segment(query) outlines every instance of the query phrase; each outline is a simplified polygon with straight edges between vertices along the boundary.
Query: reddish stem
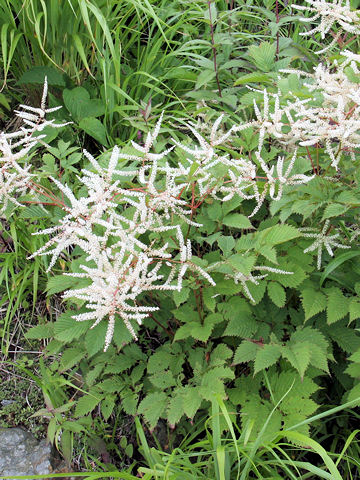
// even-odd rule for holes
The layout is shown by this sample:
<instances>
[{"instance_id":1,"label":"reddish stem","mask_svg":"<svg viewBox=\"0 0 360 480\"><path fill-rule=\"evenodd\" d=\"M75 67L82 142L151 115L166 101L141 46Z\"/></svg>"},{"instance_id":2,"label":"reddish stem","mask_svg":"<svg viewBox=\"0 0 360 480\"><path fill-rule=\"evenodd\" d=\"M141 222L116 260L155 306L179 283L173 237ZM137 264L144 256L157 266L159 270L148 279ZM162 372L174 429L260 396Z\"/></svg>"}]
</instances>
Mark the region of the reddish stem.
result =
<instances>
[{"instance_id":1,"label":"reddish stem","mask_svg":"<svg viewBox=\"0 0 360 480\"><path fill-rule=\"evenodd\" d=\"M222 97L222 93L220 84L219 80L217 64L217 53L214 38L214 26L212 21L211 8L211 0L210 0L208 1L207 1L209 13L210 30L211 38L212 49L214 66L215 76L217 84L219 96Z\"/></svg>"}]
</instances>

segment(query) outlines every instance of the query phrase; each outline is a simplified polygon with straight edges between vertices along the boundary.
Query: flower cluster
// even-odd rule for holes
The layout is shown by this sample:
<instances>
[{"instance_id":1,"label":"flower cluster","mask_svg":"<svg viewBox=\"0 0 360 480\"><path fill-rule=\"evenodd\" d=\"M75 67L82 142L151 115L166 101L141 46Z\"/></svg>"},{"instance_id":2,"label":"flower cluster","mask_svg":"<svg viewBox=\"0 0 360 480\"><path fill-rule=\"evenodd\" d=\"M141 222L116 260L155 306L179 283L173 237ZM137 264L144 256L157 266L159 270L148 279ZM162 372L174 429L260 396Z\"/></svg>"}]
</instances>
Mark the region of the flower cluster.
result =
<instances>
[{"instance_id":1,"label":"flower cluster","mask_svg":"<svg viewBox=\"0 0 360 480\"><path fill-rule=\"evenodd\" d=\"M170 151L159 154L149 152L160 130L162 117L153 132L149 134L143 147L133 142L133 146L142 156L121 154L116 146L113 150L107 168L103 168L91 154L84 152L92 168L83 170L80 180L87 189L87 195L77 199L69 187L52 178L54 183L69 201L64 207L66 214L54 227L35 233L39 235L51 234L50 240L31 256L52 255L49 270L55 263L61 252L71 246L78 246L87 256L80 267L81 271L67 275L88 279L89 285L80 289L70 290L65 293L64 298L75 298L85 301L86 312L73 316L78 321L93 320L92 328L105 318L109 321L104 345L106 350L112 340L116 318L121 318L135 340L137 336L131 321L134 320L140 325L145 317L157 310L157 306L140 305L139 297L154 291L181 290L183 278L188 269L203 276L210 284L215 285L209 274L199 266L192 262L192 247L189 239L185 240L180 223L175 222L172 216L190 225L199 225L190 220L191 211L179 197L186 184L177 184L177 179L185 174L182 169L170 167L166 162L162 167L158 164ZM119 158L139 162L137 170L117 170ZM123 189L116 176L130 176L137 188ZM161 234L168 235L170 239L163 244Z\"/></svg>"},{"instance_id":2,"label":"flower cluster","mask_svg":"<svg viewBox=\"0 0 360 480\"><path fill-rule=\"evenodd\" d=\"M25 105L20 105L21 110L15 110L17 117L21 119L24 124L18 131L10 133L1 132L0 135L0 202L3 204L0 213L6 210L9 201L19 206L22 206L15 198L24 193L29 189L29 184L31 180L30 166L25 164L22 167L19 162L29 155L30 150L45 136L36 134L42 131L46 126L61 127L67 124L55 124L53 120L47 120L44 116L57 110L62 107L46 109L46 103L48 86L46 77L45 79L40 109Z\"/></svg>"},{"instance_id":3,"label":"flower cluster","mask_svg":"<svg viewBox=\"0 0 360 480\"><path fill-rule=\"evenodd\" d=\"M293 4L292 7L298 10L305 11L315 14L314 16L308 18L304 17L300 19L303 22L313 22L320 19L320 24L308 31L299 34L305 36L312 35L318 32L321 34L322 41L336 23L339 27L339 28L331 43L323 49L317 52L319 54L324 52L331 48L335 44L344 31L353 34L360 34L360 18L357 12L350 9L350 0L332 0L332 3L325 0L305 0L310 6L299 5Z\"/></svg>"}]
</instances>

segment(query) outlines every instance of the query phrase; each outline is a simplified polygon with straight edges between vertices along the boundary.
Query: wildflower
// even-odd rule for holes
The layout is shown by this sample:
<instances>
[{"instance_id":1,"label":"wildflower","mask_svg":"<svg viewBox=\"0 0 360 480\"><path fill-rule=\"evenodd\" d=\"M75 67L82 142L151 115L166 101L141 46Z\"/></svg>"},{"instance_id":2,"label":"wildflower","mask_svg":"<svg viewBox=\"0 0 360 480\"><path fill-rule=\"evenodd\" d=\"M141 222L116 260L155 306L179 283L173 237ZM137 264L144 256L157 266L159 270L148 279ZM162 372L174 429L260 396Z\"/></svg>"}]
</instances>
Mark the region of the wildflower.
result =
<instances>
[{"instance_id":1,"label":"wildflower","mask_svg":"<svg viewBox=\"0 0 360 480\"><path fill-rule=\"evenodd\" d=\"M315 230L314 228L305 228L299 229L303 232L303 236L309 238L314 238L315 240L311 245L304 250L304 254L305 253L313 251L317 249L317 268L319 271L321 267L322 253L323 248L325 247L330 256L334 256L333 252L332 247L336 247L344 249L350 248L350 246L343 245L336 241L340 234L336 233L332 235L328 235L329 231L329 225L330 221L326 220L322 229L320 233L316 232L312 233L306 233Z\"/></svg>"},{"instance_id":2,"label":"wildflower","mask_svg":"<svg viewBox=\"0 0 360 480\"><path fill-rule=\"evenodd\" d=\"M276 165L277 177L273 176L275 166L269 167L267 165L261 157L257 151L256 154L261 166L265 173L267 177L269 188L270 197L275 201L280 200L283 190L283 185L298 185L306 183L313 179L315 175L309 177L305 175L301 174L294 175L290 177L290 173L294 165L295 161L297 157L297 149L295 149L294 153L286 170L284 174L283 171L285 157L279 157ZM275 196L276 185L278 185L277 193Z\"/></svg>"},{"instance_id":3,"label":"wildflower","mask_svg":"<svg viewBox=\"0 0 360 480\"><path fill-rule=\"evenodd\" d=\"M357 12L350 9L350 0L333 0L332 3L325 0L305 0L310 6L292 4L292 7L298 10L310 12L316 14L312 17L306 18L305 17L301 18L301 22L313 22L320 18L320 24L306 32L300 33L300 35L307 36L320 32L321 40L325 39L326 34L331 30L336 22L339 26L338 31L330 45L317 52L319 54L324 52L331 48L336 42L343 32L346 32L354 34L359 34L360 32L359 17Z\"/></svg>"}]
</instances>

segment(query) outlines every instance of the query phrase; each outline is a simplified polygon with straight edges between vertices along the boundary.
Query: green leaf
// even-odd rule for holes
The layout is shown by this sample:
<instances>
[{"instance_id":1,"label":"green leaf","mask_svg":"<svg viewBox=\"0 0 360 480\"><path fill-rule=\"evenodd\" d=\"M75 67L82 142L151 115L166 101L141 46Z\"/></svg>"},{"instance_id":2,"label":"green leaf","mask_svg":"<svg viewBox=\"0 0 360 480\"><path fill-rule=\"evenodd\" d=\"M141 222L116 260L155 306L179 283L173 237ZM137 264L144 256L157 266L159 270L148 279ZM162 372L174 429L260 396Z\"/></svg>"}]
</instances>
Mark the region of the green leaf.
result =
<instances>
[{"instance_id":1,"label":"green leaf","mask_svg":"<svg viewBox=\"0 0 360 480\"><path fill-rule=\"evenodd\" d=\"M334 259L329 262L325 269L320 278L320 286L322 286L326 278L338 267L348 260L360 255L360 250L350 250L352 251L345 252L341 254L336 256Z\"/></svg>"},{"instance_id":2,"label":"green leaf","mask_svg":"<svg viewBox=\"0 0 360 480\"><path fill-rule=\"evenodd\" d=\"M273 81L271 75L259 72L254 72L252 73L246 74L237 79L234 83L234 87L235 86L252 83L269 83Z\"/></svg>"},{"instance_id":3,"label":"green leaf","mask_svg":"<svg viewBox=\"0 0 360 480\"><path fill-rule=\"evenodd\" d=\"M238 271L244 274L245 275L249 275L251 272L256 262L256 255L234 254L229 257L227 261L228 261L231 266L232 266Z\"/></svg>"},{"instance_id":4,"label":"green leaf","mask_svg":"<svg viewBox=\"0 0 360 480\"><path fill-rule=\"evenodd\" d=\"M33 204L22 209L21 208L20 214L20 218L51 218L51 214L47 211L40 205Z\"/></svg>"},{"instance_id":5,"label":"green leaf","mask_svg":"<svg viewBox=\"0 0 360 480\"><path fill-rule=\"evenodd\" d=\"M85 357L85 352L77 347L72 347L74 348L69 348L65 350L65 351L62 355L60 363L60 371L65 371L71 369L71 368L79 363L81 359Z\"/></svg>"},{"instance_id":6,"label":"green leaf","mask_svg":"<svg viewBox=\"0 0 360 480\"><path fill-rule=\"evenodd\" d=\"M132 392L128 392L123 396L122 394L122 400L121 404L126 414L131 415L135 415L136 413L136 409L138 401L138 395Z\"/></svg>"},{"instance_id":7,"label":"green leaf","mask_svg":"<svg viewBox=\"0 0 360 480\"><path fill-rule=\"evenodd\" d=\"M285 290L279 283L271 281L267 285L267 291L270 298L273 302L274 304L280 308L284 307L286 299L286 294Z\"/></svg>"},{"instance_id":8,"label":"green leaf","mask_svg":"<svg viewBox=\"0 0 360 480\"><path fill-rule=\"evenodd\" d=\"M159 371L153 375L149 376L149 379L154 386L162 390L164 390L171 387L176 385L176 383L175 379L173 375L169 370L165 371L164 371L159 370L161 371Z\"/></svg>"},{"instance_id":9,"label":"green leaf","mask_svg":"<svg viewBox=\"0 0 360 480\"><path fill-rule=\"evenodd\" d=\"M200 406L202 402L202 398L199 393L198 389L195 387L189 387L184 390L183 399L183 409L185 413L188 417L192 419L200 407Z\"/></svg>"},{"instance_id":10,"label":"green leaf","mask_svg":"<svg viewBox=\"0 0 360 480\"><path fill-rule=\"evenodd\" d=\"M244 215L239 214L235 213L232 213L227 215L223 218L222 223L227 226L230 227L241 229L252 229L253 227L251 223L248 218Z\"/></svg>"},{"instance_id":11,"label":"green leaf","mask_svg":"<svg viewBox=\"0 0 360 480\"><path fill-rule=\"evenodd\" d=\"M74 414L75 417L80 417L86 415L92 411L101 401L103 397L96 390L96 393L91 391L89 392L91 393L85 395L81 397L80 398L77 402Z\"/></svg>"},{"instance_id":12,"label":"green leaf","mask_svg":"<svg viewBox=\"0 0 360 480\"><path fill-rule=\"evenodd\" d=\"M349 206L344 205L337 203L330 203L326 208L323 215L322 220L322 221L328 218L334 217L338 216L342 214L346 211L348 210Z\"/></svg>"},{"instance_id":13,"label":"green leaf","mask_svg":"<svg viewBox=\"0 0 360 480\"><path fill-rule=\"evenodd\" d=\"M353 362L360 363L360 349L358 350L352 354L349 358L349 360Z\"/></svg>"},{"instance_id":14,"label":"green leaf","mask_svg":"<svg viewBox=\"0 0 360 480\"><path fill-rule=\"evenodd\" d=\"M108 365L105 370L105 373L120 373L132 367L135 363L135 359L131 358L126 355L122 354L118 354L111 364Z\"/></svg>"},{"instance_id":15,"label":"green leaf","mask_svg":"<svg viewBox=\"0 0 360 480\"><path fill-rule=\"evenodd\" d=\"M47 77L48 84L54 86L65 87L66 85L65 75L61 73L53 67L41 66L35 66L27 70L20 78L17 83L20 84L38 84L43 85L44 83L45 77Z\"/></svg>"},{"instance_id":16,"label":"green leaf","mask_svg":"<svg viewBox=\"0 0 360 480\"><path fill-rule=\"evenodd\" d=\"M178 306L187 301L189 297L190 291L190 289L186 287L182 287L182 288L180 291L174 290L173 295L174 301L177 307Z\"/></svg>"},{"instance_id":17,"label":"green leaf","mask_svg":"<svg viewBox=\"0 0 360 480\"><path fill-rule=\"evenodd\" d=\"M42 339L51 338L54 334L54 324L50 322L49 323L42 325L38 325L29 329L25 334L25 338L30 339Z\"/></svg>"},{"instance_id":18,"label":"green leaf","mask_svg":"<svg viewBox=\"0 0 360 480\"><path fill-rule=\"evenodd\" d=\"M310 289L306 289L301 292L301 299L302 303L305 313L305 320L307 320L313 316L326 309L327 301L326 296L320 292L315 290Z\"/></svg>"},{"instance_id":19,"label":"green leaf","mask_svg":"<svg viewBox=\"0 0 360 480\"><path fill-rule=\"evenodd\" d=\"M283 349L283 357L287 359L290 363L299 373L302 379L304 378L304 374L310 363L311 353L311 345L307 341L302 343L298 343L286 345Z\"/></svg>"},{"instance_id":20,"label":"green leaf","mask_svg":"<svg viewBox=\"0 0 360 480\"><path fill-rule=\"evenodd\" d=\"M250 46L249 51L249 55L253 60L254 63L258 69L264 72L271 72L274 68L276 50L276 46L274 43L270 43L265 41L258 45L254 45Z\"/></svg>"},{"instance_id":21,"label":"green leaf","mask_svg":"<svg viewBox=\"0 0 360 480\"><path fill-rule=\"evenodd\" d=\"M82 87L77 87L70 90L66 89L63 92L63 97L65 105L73 117L75 121L79 122L81 120L87 117L97 117L105 114L105 105L103 101L99 99L90 99L90 95L86 89Z\"/></svg>"},{"instance_id":22,"label":"green leaf","mask_svg":"<svg viewBox=\"0 0 360 480\"><path fill-rule=\"evenodd\" d=\"M269 245L277 245L291 240L302 235L296 228L290 225L284 224L278 224L258 232L257 237L258 237L258 241L261 245L263 243Z\"/></svg>"},{"instance_id":23,"label":"green leaf","mask_svg":"<svg viewBox=\"0 0 360 480\"><path fill-rule=\"evenodd\" d=\"M243 341L239 346L236 351L234 357L233 364L243 363L255 360L256 355L259 348L261 348L256 343L248 341Z\"/></svg>"},{"instance_id":24,"label":"green leaf","mask_svg":"<svg viewBox=\"0 0 360 480\"><path fill-rule=\"evenodd\" d=\"M109 146L108 145L106 130L104 126L98 119L92 117L88 117L82 119L79 124L79 127L101 144L105 146Z\"/></svg>"},{"instance_id":25,"label":"green leaf","mask_svg":"<svg viewBox=\"0 0 360 480\"><path fill-rule=\"evenodd\" d=\"M349 298L344 296L341 290L338 288L333 287L328 294L327 313L327 323L330 325L345 317L349 310Z\"/></svg>"},{"instance_id":26,"label":"green leaf","mask_svg":"<svg viewBox=\"0 0 360 480\"><path fill-rule=\"evenodd\" d=\"M233 237L231 236L221 236L217 241L220 248L223 252L225 256L229 255L235 245L235 241Z\"/></svg>"},{"instance_id":27,"label":"green leaf","mask_svg":"<svg viewBox=\"0 0 360 480\"><path fill-rule=\"evenodd\" d=\"M203 86L207 84L212 81L216 74L217 73L213 70L215 69L210 70L206 69L207 70L204 70L198 75L195 87L196 91L197 90Z\"/></svg>"},{"instance_id":28,"label":"green leaf","mask_svg":"<svg viewBox=\"0 0 360 480\"><path fill-rule=\"evenodd\" d=\"M281 347L278 345L266 344L257 349L254 366L254 374L264 369L269 367L275 363L279 359L281 355Z\"/></svg>"},{"instance_id":29,"label":"green leaf","mask_svg":"<svg viewBox=\"0 0 360 480\"><path fill-rule=\"evenodd\" d=\"M359 318L360 318L360 301L359 299L355 297L350 301L349 308L350 320L351 322Z\"/></svg>"},{"instance_id":30,"label":"green leaf","mask_svg":"<svg viewBox=\"0 0 360 480\"><path fill-rule=\"evenodd\" d=\"M88 279L82 279L65 275L55 275L48 280L46 288L47 296L55 294L74 287L80 288L88 284Z\"/></svg>"},{"instance_id":31,"label":"green leaf","mask_svg":"<svg viewBox=\"0 0 360 480\"><path fill-rule=\"evenodd\" d=\"M258 328L258 322L253 317L246 315L240 312L238 318L232 318L224 331L223 336L236 336L244 338L251 338L255 333Z\"/></svg>"},{"instance_id":32,"label":"green leaf","mask_svg":"<svg viewBox=\"0 0 360 480\"><path fill-rule=\"evenodd\" d=\"M78 322L71 316L76 313L72 311L68 311L61 315L58 319L54 324L54 337L58 340L65 342L69 342L77 338L78 338L86 332L91 324L90 321Z\"/></svg>"},{"instance_id":33,"label":"green leaf","mask_svg":"<svg viewBox=\"0 0 360 480\"><path fill-rule=\"evenodd\" d=\"M173 394L174 396L170 399L167 411L167 419L170 425L170 426L174 427L180 420L184 413L182 393L181 394L181 390L179 394L179 390L175 390Z\"/></svg>"},{"instance_id":34,"label":"green leaf","mask_svg":"<svg viewBox=\"0 0 360 480\"><path fill-rule=\"evenodd\" d=\"M106 422L109 418L115 406L116 395L107 395L105 399L101 401L101 414Z\"/></svg>"},{"instance_id":35,"label":"green leaf","mask_svg":"<svg viewBox=\"0 0 360 480\"><path fill-rule=\"evenodd\" d=\"M102 322L101 322L93 328L89 328L85 336L85 343L86 349L90 357L94 355L102 349L104 348L106 331L108 326L107 322L103 320Z\"/></svg>"},{"instance_id":36,"label":"green leaf","mask_svg":"<svg viewBox=\"0 0 360 480\"><path fill-rule=\"evenodd\" d=\"M285 431L283 433L285 437L291 441L295 441L296 443L304 446L309 447L313 450L318 454L319 454L327 467L331 475L331 480L342 480L343 478L336 467L336 466L324 448L318 443L309 437L302 434L298 432L292 431Z\"/></svg>"},{"instance_id":37,"label":"green leaf","mask_svg":"<svg viewBox=\"0 0 360 480\"><path fill-rule=\"evenodd\" d=\"M168 402L168 396L163 392L154 392L148 394L141 402L138 407L138 413L143 414L151 429L155 427L159 419L163 414L165 409Z\"/></svg>"},{"instance_id":38,"label":"green leaf","mask_svg":"<svg viewBox=\"0 0 360 480\"><path fill-rule=\"evenodd\" d=\"M211 333L216 322L208 321L205 318L203 326L198 322L190 322L180 327L175 334L174 341L176 341L188 338L190 336L197 340L201 341L206 342L210 336ZM212 315L218 315L217 313Z\"/></svg>"}]
</instances>

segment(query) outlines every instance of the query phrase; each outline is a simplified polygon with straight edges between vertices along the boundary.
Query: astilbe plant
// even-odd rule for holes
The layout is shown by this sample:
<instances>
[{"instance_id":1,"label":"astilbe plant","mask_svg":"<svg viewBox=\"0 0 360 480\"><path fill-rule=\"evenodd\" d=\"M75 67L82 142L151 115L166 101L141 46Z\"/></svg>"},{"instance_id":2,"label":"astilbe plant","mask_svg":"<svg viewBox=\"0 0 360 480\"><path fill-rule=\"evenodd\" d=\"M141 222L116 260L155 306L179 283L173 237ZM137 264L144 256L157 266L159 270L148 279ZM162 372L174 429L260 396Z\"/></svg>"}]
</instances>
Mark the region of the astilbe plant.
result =
<instances>
[{"instance_id":1,"label":"astilbe plant","mask_svg":"<svg viewBox=\"0 0 360 480\"><path fill-rule=\"evenodd\" d=\"M262 112L254 101L256 119L248 123L234 126L224 133L218 133L224 115L218 118L211 128L209 141L203 137L191 123L187 125L200 145L194 147L172 140L183 153L181 162L174 164L172 147L158 153L151 153L161 129L162 115L142 146L132 141L132 147L138 154L128 155L114 146L107 167L103 167L89 152L83 151L92 169L84 169L80 180L87 191L87 196L77 198L70 188L54 178L50 179L67 199L66 203L56 200L66 214L56 225L35 234L52 236L32 257L51 254L49 270L53 267L62 251L77 245L86 255L80 272L65 274L89 280L88 286L67 291L63 298L75 298L85 303L86 311L73 316L77 321L92 320L94 327L104 320L108 322L105 344L105 351L111 343L117 318L121 318L135 340L137 336L132 320L140 325L143 319L158 309L157 305L143 304L145 295L157 291L181 291L184 276L188 271L215 285L210 273L215 265L202 268L193 256L192 242L184 232L190 228L201 226L194 219L197 210L207 197L224 203L235 199L256 201L250 217L256 214L265 200L268 191L271 200L280 201L285 188L293 187L310 182L316 175L292 174L300 146L324 144L331 161L331 166L337 169L342 151L350 150L351 159L355 159L352 149L358 146L359 112L359 88L346 77L345 68L349 63L356 73L358 57L345 51L345 59L340 65L316 68L314 74L295 73L310 80L304 84L310 94L318 91L324 98L323 104L317 107L310 103L311 98L303 100L296 97L282 105L280 93L271 94L264 90L264 104ZM45 119L45 114L57 110L45 108L47 85L46 80L40 108L23 107L26 111L17 113L27 126L12 134L1 134L3 187L1 191L4 211L9 200L18 204L18 195L30 190L37 191L29 165L21 167L17 160L25 158L42 137L34 137L34 133L42 130L46 125L61 126ZM259 131L258 147L253 158L237 158L223 152L222 146L248 128ZM318 239L305 252L318 248L318 269L321 262L321 246L323 242L331 255L330 243L344 249L338 241L333 241L339 234L325 237L326 223L320 234L304 232L304 236ZM257 284L266 274L258 276L235 271L225 274L243 285L244 294L253 301L246 282ZM272 138L280 145L285 153L274 162L265 159L267 141ZM254 265L254 271L266 270L280 274L292 274L287 271L264 265ZM118 169L119 162L132 162L132 168ZM128 178L133 187L124 187L118 177ZM332 147L335 141L338 146L335 154ZM270 99L274 99L274 110L270 105Z\"/></svg>"}]
</instances>

